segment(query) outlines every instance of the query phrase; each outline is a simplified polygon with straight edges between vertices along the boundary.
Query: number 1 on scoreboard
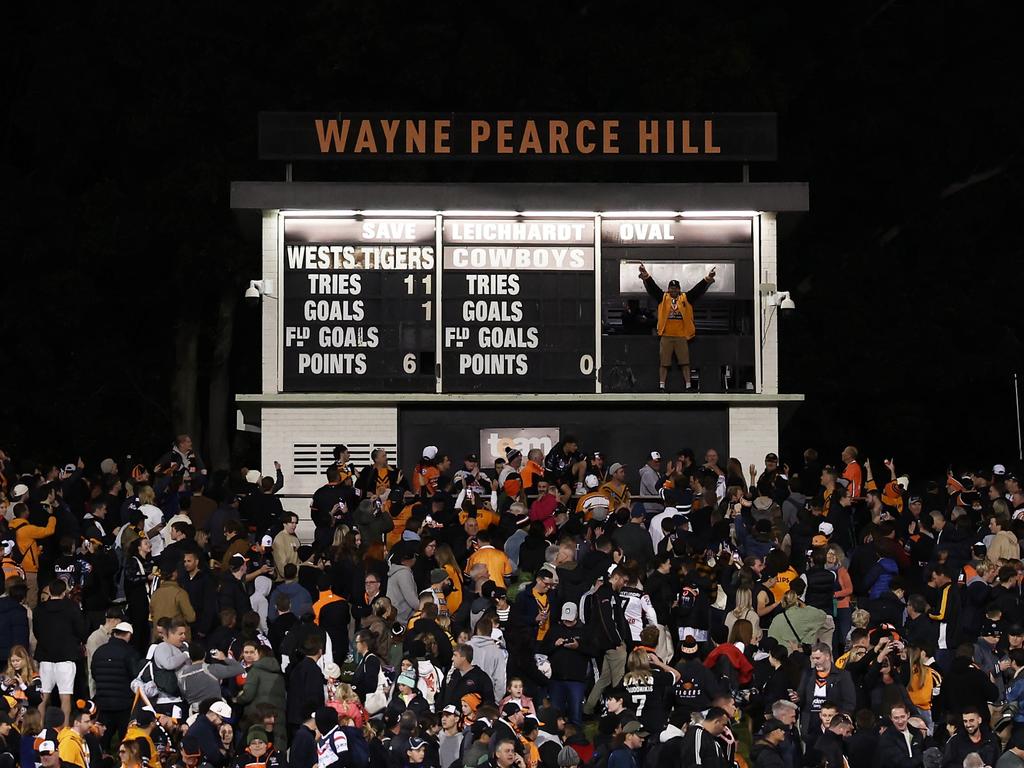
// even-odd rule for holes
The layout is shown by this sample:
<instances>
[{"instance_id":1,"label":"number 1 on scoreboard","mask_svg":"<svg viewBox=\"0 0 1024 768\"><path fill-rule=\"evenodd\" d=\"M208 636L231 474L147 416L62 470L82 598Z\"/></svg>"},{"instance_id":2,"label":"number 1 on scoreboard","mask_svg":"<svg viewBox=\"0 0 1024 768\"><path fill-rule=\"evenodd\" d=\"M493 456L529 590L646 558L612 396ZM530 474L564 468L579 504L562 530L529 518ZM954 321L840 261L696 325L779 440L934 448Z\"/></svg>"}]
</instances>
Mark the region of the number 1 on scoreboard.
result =
<instances>
[{"instance_id":1,"label":"number 1 on scoreboard","mask_svg":"<svg viewBox=\"0 0 1024 768\"><path fill-rule=\"evenodd\" d=\"M421 281L424 287L424 292L428 295L432 294L432 275L428 274L421 278ZM404 279L407 289L407 295L413 295L415 288L415 276L411 274Z\"/></svg>"}]
</instances>

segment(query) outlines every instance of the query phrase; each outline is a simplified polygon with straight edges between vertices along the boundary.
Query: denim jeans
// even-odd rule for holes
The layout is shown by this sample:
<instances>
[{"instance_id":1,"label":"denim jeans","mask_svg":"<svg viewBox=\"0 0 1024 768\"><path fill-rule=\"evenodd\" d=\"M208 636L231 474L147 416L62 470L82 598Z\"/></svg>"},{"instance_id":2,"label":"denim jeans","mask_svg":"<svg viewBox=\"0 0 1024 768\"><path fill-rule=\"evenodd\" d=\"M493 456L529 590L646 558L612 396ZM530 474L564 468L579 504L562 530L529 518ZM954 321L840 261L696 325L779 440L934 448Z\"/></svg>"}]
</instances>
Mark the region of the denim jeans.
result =
<instances>
[{"instance_id":1,"label":"denim jeans","mask_svg":"<svg viewBox=\"0 0 1024 768\"><path fill-rule=\"evenodd\" d=\"M558 680L551 680L549 684L549 696L552 706L562 711L573 724L582 726L582 706L586 686L585 682Z\"/></svg>"}]
</instances>

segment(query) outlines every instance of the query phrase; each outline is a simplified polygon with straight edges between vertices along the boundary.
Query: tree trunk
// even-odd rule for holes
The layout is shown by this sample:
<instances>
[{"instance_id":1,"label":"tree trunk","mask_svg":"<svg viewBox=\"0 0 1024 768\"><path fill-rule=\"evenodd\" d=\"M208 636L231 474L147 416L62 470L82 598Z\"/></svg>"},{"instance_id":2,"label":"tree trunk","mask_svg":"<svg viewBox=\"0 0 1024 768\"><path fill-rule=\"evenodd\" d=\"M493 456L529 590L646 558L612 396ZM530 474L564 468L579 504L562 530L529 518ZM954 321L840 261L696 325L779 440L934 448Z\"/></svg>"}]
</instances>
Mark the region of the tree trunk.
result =
<instances>
[{"instance_id":1,"label":"tree trunk","mask_svg":"<svg viewBox=\"0 0 1024 768\"><path fill-rule=\"evenodd\" d=\"M198 449L201 438L201 427L198 416L197 406L198 352L199 318L184 306L176 328L175 343L175 370L171 383L172 411L172 422L176 434L184 433L191 435Z\"/></svg>"},{"instance_id":2,"label":"tree trunk","mask_svg":"<svg viewBox=\"0 0 1024 768\"><path fill-rule=\"evenodd\" d=\"M235 285L228 283L222 292L219 301L213 340L210 369L209 400L208 406L209 422L208 427L209 435L210 465L212 469L230 470L230 452L229 429L232 422L231 415L233 411L230 395L229 364L232 346L234 313L237 305L237 290Z\"/></svg>"}]
</instances>

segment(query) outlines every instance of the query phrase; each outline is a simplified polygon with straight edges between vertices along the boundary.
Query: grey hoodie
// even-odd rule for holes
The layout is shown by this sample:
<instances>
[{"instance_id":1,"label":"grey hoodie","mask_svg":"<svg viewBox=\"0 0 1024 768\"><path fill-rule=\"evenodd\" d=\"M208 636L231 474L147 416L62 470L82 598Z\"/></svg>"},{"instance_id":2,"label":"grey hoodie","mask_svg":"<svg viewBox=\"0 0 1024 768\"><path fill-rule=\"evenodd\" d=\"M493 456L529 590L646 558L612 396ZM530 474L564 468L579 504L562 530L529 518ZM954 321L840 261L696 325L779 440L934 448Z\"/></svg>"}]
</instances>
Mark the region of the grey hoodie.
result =
<instances>
[{"instance_id":1,"label":"grey hoodie","mask_svg":"<svg viewBox=\"0 0 1024 768\"><path fill-rule=\"evenodd\" d=\"M394 606L397 612L398 621L405 624L413 613L417 610L419 603L418 592L413 574L410 568L397 563L392 563L388 573L388 585L386 595Z\"/></svg>"},{"instance_id":2,"label":"grey hoodie","mask_svg":"<svg viewBox=\"0 0 1024 768\"><path fill-rule=\"evenodd\" d=\"M244 671L244 667L238 662L232 659L225 659L224 661L210 664L203 662L187 664L178 672L179 687L186 702L190 704L197 704L208 698L222 698L221 681L236 676Z\"/></svg>"},{"instance_id":3,"label":"grey hoodie","mask_svg":"<svg viewBox=\"0 0 1024 768\"><path fill-rule=\"evenodd\" d=\"M501 648L493 638L479 635L475 635L470 638L469 644L473 649L473 664L485 672L491 680L496 695L506 690L506 668L508 652Z\"/></svg>"}]
</instances>

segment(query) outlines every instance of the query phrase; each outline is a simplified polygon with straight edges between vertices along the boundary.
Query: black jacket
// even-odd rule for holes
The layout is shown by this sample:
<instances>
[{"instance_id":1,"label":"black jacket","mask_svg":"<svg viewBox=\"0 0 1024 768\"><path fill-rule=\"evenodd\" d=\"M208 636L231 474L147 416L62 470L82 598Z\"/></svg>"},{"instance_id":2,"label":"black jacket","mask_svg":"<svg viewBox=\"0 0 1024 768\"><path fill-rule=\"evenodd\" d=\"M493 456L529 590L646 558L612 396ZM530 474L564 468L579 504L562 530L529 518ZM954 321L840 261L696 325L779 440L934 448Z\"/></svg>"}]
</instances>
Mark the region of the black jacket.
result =
<instances>
[{"instance_id":1,"label":"black jacket","mask_svg":"<svg viewBox=\"0 0 1024 768\"><path fill-rule=\"evenodd\" d=\"M844 748L844 743L842 738L836 734L830 731L826 731L817 738L814 744L814 750L817 754L820 760L819 764L824 763L825 768L843 768Z\"/></svg>"},{"instance_id":2,"label":"black jacket","mask_svg":"<svg viewBox=\"0 0 1024 768\"><path fill-rule=\"evenodd\" d=\"M25 648L29 648L29 627L27 609L7 595L0 597L0 659L9 659L11 648L16 645L21 645Z\"/></svg>"},{"instance_id":3,"label":"black jacket","mask_svg":"<svg viewBox=\"0 0 1024 768\"><path fill-rule=\"evenodd\" d=\"M949 670L943 677L941 696L944 711L960 713L965 707L972 706L978 707L981 712L987 711L987 702L998 700L998 690L987 674L976 666L970 658L954 658Z\"/></svg>"},{"instance_id":4,"label":"black jacket","mask_svg":"<svg viewBox=\"0 0 1024 768\"><path fill-rule=\"evenodd\" d=\"M856 690L850 673L844 670L838 670L833 667L826 680L826 693L825 700L837 703L843 712L853 712L856 704ZM801 732L807 735L812 724L816 724L818 720L816 713L810 712L810 705L814 696L816 673L809 669L804 674L798 692L800 697L801 713Z\"/></svg>"},{"instance_id":5,"label":"black jacket","mask_svg":"<svg viewBox=\"0 0 1024 768\"><path fill-rule=\"evenodd\" d=\"M247 612L252 610L252 605L244 584L230 572L221 576L218 585L218 610L229 608L235 609L240 626L242 616Z\"/></svg>"},{"instance_id":6,"label":"black jacket","mask_svg":"<svg viewBox=\"0 0 1024 768\"><path fill-rule=\"evenodd\" d=\"M572 628L559 621L552 625L544 640L551 665L553 679L569 681L584 682L588 680L591 656L587 651L588 639L586 627L578 622ZM575 640L579 643L576 648L555 644L558 639L569 641Z\"/></svg>"},{"instance_id":7,"label":"black jacket","mask_svg":"<svg viewBox=\"0 0 1024 768\"><path fill-rule=\"evenodd\" d=\"M977 752L983 760L986 766L994 766L1002 753L1001 744L991 732L983 724L980 732L982 741L975 745L964 731L959 731L946 742L943 753L942 768L961 768L967 755L973 752Z\"/></svg>"},{"instance_id":8,"label":"black jacket","mask_svg":"<svg viewBox=\"0 0 1024 768\"><path fill-rule=\"evenodd\" d=\"M913 728L909 728L912 738L909 752L905 736L894 728L889 728L880 736L878 755L878 768L917 768L923 764L923 753L926 746L925 738L920 732Z\"/></svg>"},{"instance_id":9,"label":"black jacket","mask_svg":"<svg viewBox=\"0 0 1024 768\"><path fill-rule=\"evenodd\" d=\"M829 615L833 615L833 595L838 585L835 573L825 568L817 567L811 567L804 573L803 577L806 583L806 592L804 598L805 603L822 611Z\"/></svg>"},{"instance_id":10,"label":"black jacket","mask_svg":"<svg viewBox=\"0 0 1024 768\"><path fill-rule=\"evenodd\" d=\"M777 747L764 740L759 739L752 745L750 755L755 768L786 768L785 762Z\"/></svg>"},{"instance_id":11,"label":"black jacket","mask_svg":"<svg viewBox=\"0 0 1024 768\"><path fill-rule=\"evenodd\" d=\"M700 725L691 725L682 738L681 753L681 766L688 766L700 765L704 768L727 768L727 762L725 756L720 748L718 740L705 731ZM780 756L780 763L773 768L782 768Z\"/></svg>"},{"instance_id":12,"label":"black jacket","mask_svg":"<svg viewBox=\"0 0 1024 768\"><path fill-rule=\"evenodd\" d=\"M178 582L183 586L189 597L190 602L196 614L196 621L191 625L192 631L205 638L218 622L218 606L216 584L215 578L207 571L200 568L194 577L189 577L186 572L183 579Z\"/></svg>"},{"instance_id":13,"label":"black jacket","mask_svg":"<svg viewBox=\"0 0 1024 768\"><path fill-rule=\"evenodd\" d=\"M326 631L331 640L333 649L338 649L334 652L341 655L349 647L348 628L351 616L350 605L347 598L329 603L320 609L318 623L320 627Z\"/></svg>"},{"instance_id":14,"label":"black jacket","mask_svg":"<svg viewBox=\"0 0 1024 768\"><path fill-rule=\"evenodd\" d=\"M314 768L318 764L316 741L316 734L305 725L301 725L295 732L288 754L288 761L290 768Z\"/></svg>"},{"instance_id":15,"label":"black jacket","mask_svg":"<svg viewBox=\"0 0 1024 768\"><path fill-rule=\"evenodd\" d=\"M34 611L33 622L37 640L35 659L39 662L77 661L82 655L81 647L88 635L84 614L70 599L49 599L39 604Z\"/></svg>"},{"instance_id":16,"label":"black jacket","mask_svg":"<svg viewBox=\"0 0 1024 768\"><path fill-rule=\"evenodd\" d=\"M616 647L624 642L624 635L622 631L623 619L616 594L610 585L605 583L592 595L590 608L588 612L586 626L591 635L594 644L597 650L602 652Z\"/></svg>"},{"instance_id":17,"label":"black jacket","mask_svg":"<svg viewBox=\"0 0 1024 768\"><path fill-rule=\"evenodd\" d=\"M134 697L130 684L139 671L141 664L139 655L134 646L117 637L113 637L95 651L91 661L91 673L96 685L94 699L98 707L102 707L104 711L126 711L131 709Z\"/></svg>"},{"instance_id":18,"label":"black jacket","mask_svg":"<svg viewBox=\"0 0 1024 768\"><path fill-rule=\"evenodd\" d=\"M201 714L187 731L187 735L195 737L203 758L216 768L226 765L226 757L220 752L221 744L217 727L210 721L206 715Z\"/></svg>"},{"instance_id":19,"label":"black jacket","mask_svg":"<svg viewBox=\"0 0 1024 768\"><path fill-rule=\"evenodd\" d=\"M472 693L480 695L483 703L492 703L496 701L491 678L478 667L472 666L469 671L464 674L457 669L453 671L445 693L445 704L452 704L459 706L463 696Z\"/></svg>"},{"instance_id":20,"label":"black jacket","mask_svg":"<svg viewBox=\"0 0 1024 768\"><path fill-rule=\"evenodd\" d=\"M313 711L324 706L324 690L325 680L322 672L317 664L312 658L304 656L294 668L289 668L289 676L287 690L286 713L286 722L293 724L304 722Z\"/></svg>"}]
</instances>

